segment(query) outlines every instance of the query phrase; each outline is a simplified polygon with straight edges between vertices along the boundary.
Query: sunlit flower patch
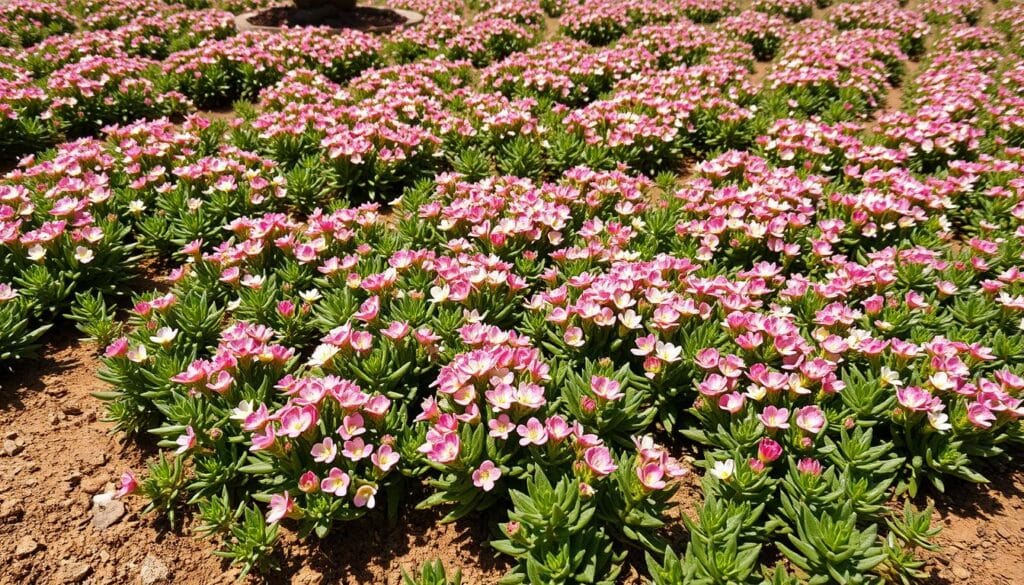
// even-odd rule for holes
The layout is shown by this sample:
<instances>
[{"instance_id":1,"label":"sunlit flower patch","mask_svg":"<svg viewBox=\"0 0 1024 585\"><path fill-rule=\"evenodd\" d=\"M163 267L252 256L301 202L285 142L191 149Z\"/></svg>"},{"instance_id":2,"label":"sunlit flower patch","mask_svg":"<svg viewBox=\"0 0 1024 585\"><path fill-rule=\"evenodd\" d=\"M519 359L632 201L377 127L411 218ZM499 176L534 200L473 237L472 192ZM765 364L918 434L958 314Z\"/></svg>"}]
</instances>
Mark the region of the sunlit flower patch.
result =
<instances>
[{"instance_id":1,"label":"sunlit flower patch","mask_svg":"<svg viewBox=\"0 0 1024 585\"><path fill-rule=\"evenodd\" d=\"M303 28L236 34L230 12L122 0L61 7L21 0L4 5L0 36L0 148L13 167L0 180L0 363L38 354L49 330L74 324L98 344L106 415L119 433L156 436L161 452L146 469L124 472L117 494L179 523L184 515L243 571L272 571L281 530L318 538L350 538L342 524L364 516L400 523L409 506L437 507L446 520L467 519L488 526L490 552L508 557L508 583L613 583L627 573L660 585L687 583L919 582L937 529L910 499L980 481L1022 445L1024 409L1024 84L1017 8L996 4L984 25L978 2L826 2L498 1L404 0L395 5L427 13L425 23L383 34Z\"/></svg>"}]
</instances>

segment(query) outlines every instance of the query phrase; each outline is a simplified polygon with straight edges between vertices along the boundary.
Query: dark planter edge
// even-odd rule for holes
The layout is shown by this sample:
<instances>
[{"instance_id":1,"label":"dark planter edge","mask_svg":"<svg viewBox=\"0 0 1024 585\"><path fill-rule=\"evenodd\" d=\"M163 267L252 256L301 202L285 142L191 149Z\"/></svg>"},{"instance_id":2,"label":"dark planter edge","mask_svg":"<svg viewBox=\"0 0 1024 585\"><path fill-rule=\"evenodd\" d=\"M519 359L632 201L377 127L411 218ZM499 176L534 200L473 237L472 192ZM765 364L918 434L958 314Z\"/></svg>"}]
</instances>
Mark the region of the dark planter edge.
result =
<instances>
[{"instance_id":1,"label":"dark planter edge","mask_svg":"<svg viewBox=\"0 0 1024 585\"><path fill-rule=\"evenodd\" d=\"M262 26L250 23L249 19L254 16L269 9L284 6L289 6L289 4L267 6L259 10L242 13L235 16L235 25L238 32L255 32L274 33L284 31L285 27ZM414 26L421 23L424 19L424 15L418 12L385 6L374 6L374 7L393 11L406 19L405 23L385 26L372 27L364 29L350 29L370 33L378 33L389 32L401 27ZM339 32L347 29L332 27L327 27L333 32Z\"/></svg>"}]
</instances>

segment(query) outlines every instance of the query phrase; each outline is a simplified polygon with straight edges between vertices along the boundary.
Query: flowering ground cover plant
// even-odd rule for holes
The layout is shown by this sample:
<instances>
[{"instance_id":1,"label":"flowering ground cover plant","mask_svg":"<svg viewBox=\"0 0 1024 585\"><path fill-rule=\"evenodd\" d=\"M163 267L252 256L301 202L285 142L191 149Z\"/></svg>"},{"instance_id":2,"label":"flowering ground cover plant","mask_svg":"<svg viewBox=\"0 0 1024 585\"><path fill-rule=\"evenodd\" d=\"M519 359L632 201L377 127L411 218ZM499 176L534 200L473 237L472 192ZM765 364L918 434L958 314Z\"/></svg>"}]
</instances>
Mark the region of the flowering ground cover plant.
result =
<instances>
[{"instance_id":1,"label":"flowering ground cover plant","mask_svg":"<svg viewBox=\"0 0 1024 585\"><path fill-rule=\"evenodd\" d=\"M174 524L187 515L245 572L273 570L281 529L309 538L347 538L338 525L368 515L398 523L409 506L440 509L446 522L472 517L489 527L489 547L510 560L504 583L616 583L633 571L653 583L911 583L926 578L922 551L934 549L930 507L923 501L955 482L986 482L990 467L1019 451L1024 435L1024 276L1024 129L1019 6L970 3L662 2L471 3L418 0L401 5L432 13L426 24L385 35L307 29L235 34L223 12L98 2L75 7L47 39L9 41L0 64L0 144L30 155L0 180L0 361L30 356L63 314L100 345L107 419L126 436L156 435L162 452L146 470L124 475L121 495L136 492ZM160 263L161 289L130 286L145 259ZM444 567L429 563L406 582L449 583ZM240 101L229 123L187 111ZM60 23L61 12L21 2L22 13ZM687 499L695 512L674 521ZM62 136L83 138L44 149Z\"/></svg>"}]
</instances>

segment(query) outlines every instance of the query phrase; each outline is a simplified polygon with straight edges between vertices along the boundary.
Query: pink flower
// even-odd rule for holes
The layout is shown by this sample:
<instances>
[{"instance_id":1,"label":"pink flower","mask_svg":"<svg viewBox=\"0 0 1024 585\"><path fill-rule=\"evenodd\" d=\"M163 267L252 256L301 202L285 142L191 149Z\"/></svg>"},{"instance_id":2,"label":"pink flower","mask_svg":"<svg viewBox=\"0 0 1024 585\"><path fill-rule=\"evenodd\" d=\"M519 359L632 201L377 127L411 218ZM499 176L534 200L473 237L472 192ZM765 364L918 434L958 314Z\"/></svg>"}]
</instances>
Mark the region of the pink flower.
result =
<instances>
[{"instance_id":1,"label":"pink flower","mask_svg":"<svg viewBox=\"0 0 1024 585\"><path fill-rule=\"evenodd\" d=\"M709 396L718 396L730 389L729 379L717 373L711 373L698 386L699 393Z\"/></svg>"},{"instance_id":2,"label":"pink flower","mask_svg":"<svg viewBox=\"0 0 1024 585\"><path fill-rule=\"evenodd\" d=\"M387 414L391 405L391 400L386 396L378 394L369 398L363 406L363 411L374 420L378 420Z\"/></svg>"},{"instance_id":3,"label":"pink flower","mask_svg":"<svg viewBox=\"0 0 1024 585\"><path fill-rule=\"evenodd\" d=\"M328 474L320 483L320 488L323 492L333 494L339 497L345 496L350 484L350 476L338 468L334 467L329 470Z\"/></svg>"},{"instance_id":4,"label":"pink flower","mask_svg":"<svg viewBox=\"0 0 1024 585\"><path fill-rule=\"evenodd\" d=\"M363 302L358 310L353 316L356 320L368 323L375 320L380 310L380 298L375 295Z\"/></svg>"},{"instance_id":5,"label":"pink flower","mask_svg":"<svg viewBox=\"0 0 1024 585\"><path fill-rule=\"evenodd\" d=\"M608 449L603 446L594 446L586 449L584 453L584 461L588 468L598 477L603 477L608 475L617 470L617 466Z\"/></svg>"},{"instance_id":6,"label":"pink flower","mask_svg":"<svg viewBox=\"0 0 1024 585\"><path fill-rule=\"evenodd\" d=\"M779 443L772 439L764 436L759 443L758 448L758 461L765 463L769 463L773 462L779 458L783 451L782 447Z\"/></svg>"},{"instance_id":7,"label":"pink flower","mask_svg":"<svg viewBox=\"0 0 1024 585\"><path fill-rule=\"evenodd\" d=\"M274 425L270 424L265 426L264 429L253 434L251 438L252 444L249 451L257 451L269 449L273 446L276 440L276 434Z\"/></svg>"},{"instance_id":8,"label":"pink flower","mask_svg":"<svg viewBox=\"0 0 1024 585\"><path fill-rule=\"evenodd\" d=\"M314 444L311 450L311 454L316 462L329 464L334 460L337 454L337 448L332 438L330 437L325 437L322 442Z\"/></svg>"},{"instance_id":9,"label":"pink flower","mask_svg":"<svg viewBox=\"0 0 1024 585\"><path fill-rule=\"evenodd\" d=\"M767 405L758 418L767 429L772 430L780 429L784 430L789 428L789 410L785 408L778 408L773 405Z\"/></svg>"},{"instance_id":10,"label":"pink flower","mask_svg":"<svg viewBox=\"0 0 1024 585\"><path fill-rule=\"evenodd\" d=\"M191 424L185 428L185 433L179 436L175 441L178 446L175 452L176 456L182 454L195 447L197 440L196 435Z\"/></svg>"},{"instance_id":11,"label":"pink flower","mask_svg":"<svg viewBox=\"0 0 1024 585\"><path fill-rule=\"evenodd\" d=\"M298 486L299 490L305 493L314 493L319 491L319 487L320 481L316 474L312 471L305 471L300 477L298 481Z\"/></svg>"},{"instance_id":12,"label":"pink flower","mask_svg":"<svg viewBox=\"0 0 1024 585\"><path fill-rule=\"evenodd\" d=\"M292 301L284 300L277 303L277 310L278 314L285 318L289 318L293 316L295 311L295 305Z\"/></svg>"},{"instance_id":13,"label":"pink flower","mask_svg":"<svg viewBox=\"0 0 1024 585\"><path fill-rule=\"evenodd\" d=\"M121 337L110 344L105 350L104 355L109 358L118 358L123 357L126 355L129 348L129 340L125 337Z\"/></svg>"},{"instance_id":14,"label":"pink flower","mask_svg":"<svg viewBox=\"0 0 1024 585\"><path fill-rule=\"evenodd\" d=\"M647 356L654 351L658 342L657 337L653 334L643 337L638 337L636 340L636 348L630 350L632 354L638 356Z\"/></svg>"},{"instance_id":15,"label":"pink flower","mask_svg":"<svg viewBox=\"0 0 1024 585\"><path fill-rule=\"evenodd\" d=\"M170 381L178 384L189 385L195 384L207 378L210 363L205 360L196 360L188 365L186 371L173 376Z\"/></svg>"},{"instance_id":16,"label":"pink flower","mask_svg":"<svg viewBox=\"0 0 1024 585\"><path fill-rule=\"evenodd\" d=\"M357 413L353 413L344 417L342 425L336 430L343 439L348 440L365 433L364 420L361 414Z\"/></svg>"},{"instance_id":17,"label":"pink flower","mask_svg":"<svg viewBox=\"0 0 1024 585\"><path fill-rule=\"evenodd\" d=\"M720 396L718 403L720 408L732 414L736 414L741 411L744 407L746 399L745 395L738 392L731 392L731 393Z\"/></svg>"},{"instance_id":18,"label":"pink flower","mask_svg":"<svg viewBox=\"0 0 1024 585\"><path fill-rule=\"evenodd\" d=\"M301 407L288 407L281 417L281 424L280 435L295 438L300 436L315 425L318 418L318 414L315 407L310 405Z\"/></svg>"},{"instance_id":19,"label":"pink flower","mask_svg":"<svg viewBox=\"0 0 1024 585\"><path fill-rule=\"evenodd\" d=\"M375 496L377 492L377 486L370 484L365 484L358 488L354 497L353 502L356 507L365 507L371 509L375 507Z\"/></svg>"},{"instance_id":20,"label":"pink flower","mask_svg":"<svg viewBox=\"0 0 1024 585\"><path fill-rule=\"evenodd\" d=\"M460 440L458 435L454 432L445 434L441 440L435 443L431 443L427 452L427 457L434 462L444 464L450 463L456 460L460 453Z\"/></svg>"},{"instance_id":21,"label":"pink flower","mask_svg":"<svg viewBox=\"0 0 1024 585\"><path fill-rule=\"evenodd\" d=\"M600 399L607 401L615 401L625 396L620 390L621 386L619 382L602 376L592 376L590 381L592 392Z\"/></svg>"},{"instance_id":22,"label":"pink flower","mask_svg":"<svg viewBox=\"0 0 1024 585\"><path fill-rule=\"evenodd\" d=\"M521 438L519 442L521 446L532 445L542 446L548 441L548 434L544 425L536 417L532 417L528 420L526 425L518 425L516 429Z\"/></svg>"},{"instance_id":23,"label":"pink flower","mask_svg":"<svg viewBox=\"0 0 1024 585\"><path fill-rule=\"evenodd\" d=\"M265 404L261 404L257 409L247 414L243 420L242 426L243 430L251 432L262 429L270 419L269 411Z\"/></svg>"},{"instance_id":24,"label":"pink flower","mask_svg":"<svg viewBox=\"0 0 1024 585\"><path fill-rule=\"evenodd\" d=\"M516 429L513 421L509 418L507 414L500 414L499 416L488 421L489 436L504 439L508 439L509 433Z\"/></svg>"},{"instance_id":25,"label":"pink flower","mask_svg":"<svg viewBox=\"0 0 1024 585\"><path fill-rule=\"evenodd\" d=\"M940 410L943 406L940 398L919 387L913 386L906 386L908 387L897 388L896 393L897 400L901 406L911 411L917 412L932 411Z\"/></svg>"},{"instance_id":26,"label":"pink flower","mask_svg":"<svg viewBox=\"0 0 1024 585\"><path fill-rule=\"evenodd\" d=\"M278 522L286 517L292 517L296 513L294 501L288 492L272 495L270 502L270 507L266 516L267 523L272 524Z\"/></svg>"},{"instance_id":27,"label":"pink flower","mask_svg":"<svg viewBox=\"0 0 1024 585\"><path fill-rule=\"evenodd\" d=\"M489 460L485 460L472 474L473 484L484 491L492 491L496 480L500 478L502 474L500 468L496 467L493 462Z\"/></svg>"},{"instance_id":28,"label":"pink flower","mask_svg":"<svg viewBox=\"0 0 1024 585\"><path fill-rule=\"evenodd\" d=\"M971 402L967 408L967 419L975 426L981 428L991 428L992 422L996 420L996 416L988 406L979 402Z\"/></svg>"},{"instance_id":29,"label":"pink flower","mask_svg":"<svg viewBox=\"0 0 1024 585\"><path fill-rule=\"evenodd\" d=\"M137 489L138 485L136 476L130 470L123 473L120 478L119 487L115 495L116 498L123 497L132 493Z\"/></svg>"},{"instance_id":30,"label":"pink flower","mask_svg":"<svg viewBox=\"0 0 1024 585\"><path fill-rule=\"evenodd\" d=\"M664 474L664 469L660 462L650 462L637 467L636 472L641 484L647 489L653 491L663 489L668 484L663 480Z\"/></svg>"},{"instance_id":31,"label":"pink flower","mask_svg":"<svg viewBox=\"0 0 1024 585\"><path fill-rule=\"evenodd\" d=\"M400 457L399 453L395 452L390 445L384 444L371 456L371 461L381 472L386 473L399 461Z\"/></svg>"},{"instance_id":32,"label":"pink flower","mask_svg":"<svg viewBox=\"0 0 1024 585\"><path fill-rule=\"evenodd\" d=\"M585 343L583 331L580 327L570 327L564 332L563 339L568 346L573 347L582 347Z\"/></svg>"},{"instance_id":33,"label":"pink flower","mask_svg":"<svg viewBox=\"0 0 1024 585\"><path fill-rule=\"evenodd\" d=\"M816 434L822 430L826 424L826 419L822 410L818 406L810 405L797 409L795 421L797 427L811 434Z\"/></svg>"},{"instance_id":34,"label":"pink flower","mask_svg":"<svg viewBox=\"0 0 1024 585\"><path fill-rule=\"evenodd\" d=\"M210 390L222 394L229 390L234 381L233 377L227 371L220 371L205 386Z\"/></svg>"},{"instance_id":35,"label":"pink flower","mask_svg":"<svg viewBox=\"0 0 1024 585\"><path fill-rule=\"evenodd\" d=\"M820 462L811 458L803 458L798 462L797 467L798 471L802 473L816 476L821 474L823 469Z\"/></svg>"},{"instance_id":36,"label":"pink flower","mask_svg":"<svg viewBox=\"0 0 1024 585\"><path fill-rule=\"evenodd\" d=\"M565 420L561 415L554 415L545 420L545 426L549 439L556 443L561 441L572 434L573 429Z\"/></svg>"},{"instance_id":37,"label":"pink flower","mask_svg":"<svg viewBox=\"0 0 1024 585\"><path fill-rule=\"evenodd\" d=\"M342 454L352 461L358 461L371 455L374 449L373 444L366 444L360 436L356 438L345 442Z\"/></svg>"},{"instance_id":38,"label":"pink flower","mask_svg":"<svg viewBox=\"0 0 1024 585\"><path fill-rule=\"evenodd\" d=\"M411 329L407 323L400 321L394 321L385 329L381 330L381 334L397 342L407 336Z\"/></svg>"}]
</instances>

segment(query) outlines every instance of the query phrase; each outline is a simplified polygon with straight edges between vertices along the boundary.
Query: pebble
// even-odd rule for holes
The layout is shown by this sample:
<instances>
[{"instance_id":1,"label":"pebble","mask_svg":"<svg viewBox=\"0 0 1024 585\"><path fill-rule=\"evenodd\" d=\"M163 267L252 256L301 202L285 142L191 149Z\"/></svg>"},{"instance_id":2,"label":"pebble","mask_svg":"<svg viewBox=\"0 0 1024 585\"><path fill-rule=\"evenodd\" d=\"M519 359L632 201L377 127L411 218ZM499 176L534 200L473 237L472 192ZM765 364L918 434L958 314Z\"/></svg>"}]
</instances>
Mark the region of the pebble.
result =
<instances>
[{"instance_id":1,"label":"pebble","mask_svg":"<svg viewBox=\"0 0 1024 585\"><path fill-rule=\"evenodd\" d=\"M3 443L3 451L6 455L11 457L15 456L20 453L23 449L24 445L18 445L16 440L10 439L5 439Z\"/></svg>"},{"instance_id":2,"label":"pebble","mask_svg":"<svg viewBox=\"0 0 1024 585\"><path fill-rule=\"evenodd\" d=\"M970 578L973 573L961 565L955 563L951 568L952 573L958 580L964 581Z\"/></svg>"},{"instance_id":3,"label":"pebble","mask_svg":"<svg viewBox=\"0 0 1024 585\"><path fill-rule=\"evenodd\" d=\"M93 570L89 564L84 562L70 562L65 564L61 572L61 576L64 583L78 583L85 579Z\"/></svg>"},{"instance_id":4,"label":"pebble","mask_svg":"<svg viewBox=\"0 0 1024 585\"><path fill-rule=\"evenodd\" d=\"M88 455L86 459L86 464L93 467L99 467L104 465L108 462L108 457L107 453L103 452L99 452Z\"/></svg>"},{"instance_id":5,"label":"pebble","mask_svg":"<svg viewBox=\"0 0 1024 585\"><path fill-rule=\"evenodd\" d=\"M112 494L106 493L93 496L92 523L95 530L101 532L109 528L121 520L124 516L126 512L125 505L119 500L114 499Z\"/></svg>"},{"instance_id":6,"label":"pebble","mask_svg":"<svg viewBox=\"0 0 1024 585\"><path fill-rule=\"evenodd\" d=\"M74 416L82 414L82 410L79 406L72 404L66 404L61 406L61 411L66 415L70 416Z\"/></svg>"},{"instance_id":7,"label":"pebble","mask_svg":"<svg viewBox=\"0 0 1024 585\"><path fill-rule=\"evenodd\" d=\"M170 582L170 571L167 565L162 559L151 554L148 554L143 561L140 568L140 580L143 585L156 585Z\"/></svg>"},{"instance_id":8,"label":"pebble","mask_svg":"<svg viewBox=\"0 0 1024 585\"><path fill-rule=\"evenodd\" d=\"M24 509L22 506L20 501L16 499L8 499L0 503L0 521L14 523L20 520L24 513Z\"/></svg>"},{"instance_id":9,"label":"pebble","mask_svg":"<svg viewBox=\"0 0 1024 585\"><path fill-rule=\"evenodd\" d=\"M14 554L18 558L24 558L36 552L40 548L40 544L31 537L30 536L26 536L17 542Z\"/></svg>"},{"instance_id":10,"label":"pebble","mask_svg":"<svg viewBox=\"0 0 1024 585\"><path fill-rule=\"evenodd\" d=\"M80 487L83 492L92 495L101 491L106 483L105 479L101 477L91 477L85 479L80 482Z\"/></svg>"}]
</instances>

